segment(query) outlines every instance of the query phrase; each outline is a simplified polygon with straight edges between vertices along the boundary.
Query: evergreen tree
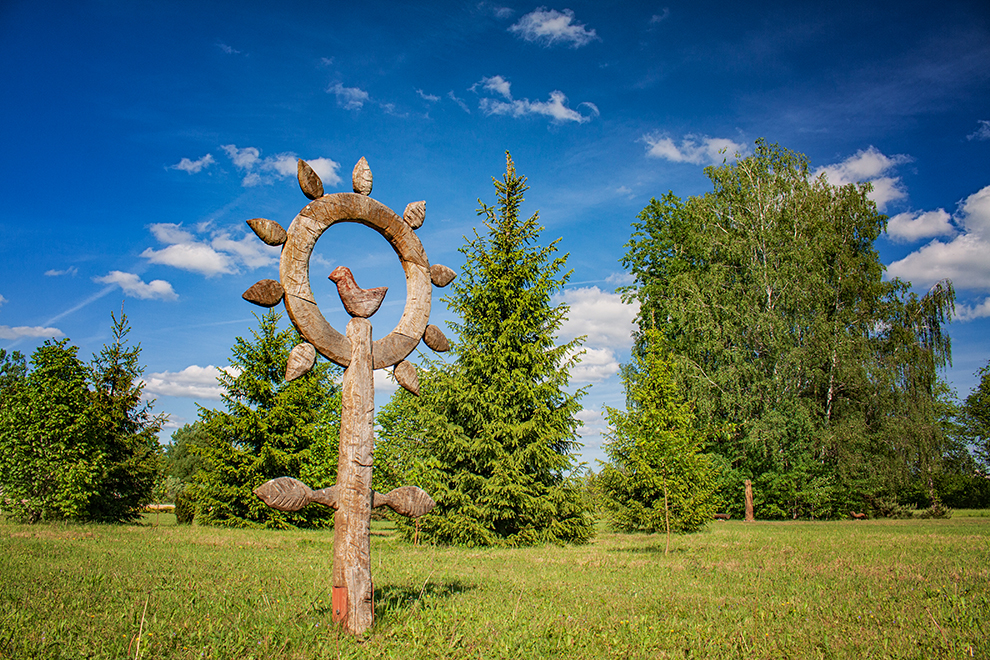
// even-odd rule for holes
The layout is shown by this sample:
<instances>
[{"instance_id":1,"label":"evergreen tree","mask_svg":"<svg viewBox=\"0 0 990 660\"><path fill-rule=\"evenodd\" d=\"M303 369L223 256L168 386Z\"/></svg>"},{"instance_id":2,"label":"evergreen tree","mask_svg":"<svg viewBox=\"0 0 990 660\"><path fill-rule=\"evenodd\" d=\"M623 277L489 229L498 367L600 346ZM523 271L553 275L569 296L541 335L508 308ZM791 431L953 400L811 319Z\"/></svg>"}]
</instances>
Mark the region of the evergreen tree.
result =
<instances>
[{"instance_id":1,"label":"evergreen tree","mask_svg":"<svg viewBox=\"0 0 990 660\"><path fill-rule=\"evenodd\" d=\"M673 354L678 382L722 460L722 492L735 494L742 479L753 479L757 507L764 517L842 516L879 498L895 497L914 479L932 484L943 444L934 405L936 373L949 359L949 341L942 329L951 312L955 295L949 282L938 283L923 299L910 294L908 283L886 280L874 244L887 223L868 196L869 185L831 186L824 176L811 177L806 157L760 140L753 156L706 170L714 190L682 201L672 193L650 203L639 216L623 262L637 280L624 294L640 302L640 334L655 321ZM741 511L742 499L732 496L735 512Z\"/></svg>"},{"instance_id":2,"label":"evergreen tree","mask_svg":"<svg viewBox=\"0 0 990 660\"><path fill-rule=\"evenodd\" d=\"M679 533L696 531L713 518L718 503L715 496L716 470L711 457L701 452L702 441L695 427L692 409L680 393L670 360L663 346L663 339L658 331L649 328L644 335L641 350L635 357L635 365L622 371L627 395L628 411L605 408L610 430L605 446L610 462L603 467L598 479L598 485L615 526L624 531L669 532Z\"/></svg>"},{"instance_id":3,"label":"evergreen tree","mask_svg":"<svg viewBox=\"0 0 990 660\"><path fill-rule=\"evenodd\" d=\"M144 369L139 363L140 345L129 347L126 338L131 329L122 311L119 319L111 313L113 339L94 358L90 369L93 431L104 455L103 468L98 477L97 493L89 500L87 518L94 521L109 522L130 522L140 517L141 508L153 500L153 490L162 467L161 452L157 436L165 421L165 416L152 414L154 400L141 401L144 384L141 379Z\"/></svg>"},{"instance_id":4,"label":"evergreen tree","mask_svg":"<svg viewBox=\"0 0 990 660\"><path fill-rule=\"evenodd\" d=\"M565 393L577 340L557 346L555 336L567 311L566 305L551 306L551 296L561 289L569 275L560 273L567 256L556 256L558 240L541 247L538 213L523 221L518 212L527 186L508 155L506 173L501 180L494 179L498 202L495 208L479 201L488 233L474 236L461 250L467 260L446 303L462 320L450 326L459 334L453 349L456 359L452 364L434 363L421 380L421 394L418 400L401 391L396 394L401 429L398 436L408 439L406 454L419 458L411 476L438 502L433 512L421 520L421 537L432 543L471 545L523 545L585 541L592 535L592 523L570 474L574 468L579 394Z\"/></svg>"},{"instance_id":5,"label":"evergreen tree","mask_svg":"<svg viewBox=\"0 0 990 660\"><path fill-rule=\"evenodd\" d=\"M252 331L253 340L236 337L229 368L218 378L223 388L224 411L200 408L200 417L207 440L203 446L193 448L202 456L202 469L196 476L197 520L206 525L279 528L302 527L324 527L332 524L333 511L323 506L310 505L297 512L281 512L266 506L252 491L270 478L294 476L316 489L331 485L335 482L339 433L340 390L333 380L333 372L329 363L319 360L310 372L290 382L283 382L289 351L302 340L293 328L279 329L280 314L270 311L259 318L259 328Z\"/></svg>"}]
</instances>

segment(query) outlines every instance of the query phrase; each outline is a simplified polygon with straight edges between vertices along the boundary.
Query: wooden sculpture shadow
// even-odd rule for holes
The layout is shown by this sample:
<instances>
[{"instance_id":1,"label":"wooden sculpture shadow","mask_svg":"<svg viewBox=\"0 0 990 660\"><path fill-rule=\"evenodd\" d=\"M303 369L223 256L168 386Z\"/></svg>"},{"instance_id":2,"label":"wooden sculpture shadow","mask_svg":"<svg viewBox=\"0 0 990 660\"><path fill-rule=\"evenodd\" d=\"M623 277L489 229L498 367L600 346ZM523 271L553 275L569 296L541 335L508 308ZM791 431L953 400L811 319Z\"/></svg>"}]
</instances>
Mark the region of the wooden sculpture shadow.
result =
<instances>
[{"instance_id":1,"label":"wooden sculpture shadow","mask_svg":"<svg viewBox=\"0 0 990 660\"><path fill-rule=\"evenodd\" d=\"M389 614L398 614L415 608L429 606L439 601L448 599L455 595L467 592L477 588L474 584L465 583L459 580L455 580L438 584L430 582L421 587L414 587L403 585L385 585L375 588L375 618Z\"/></svg>"}]
</instances>

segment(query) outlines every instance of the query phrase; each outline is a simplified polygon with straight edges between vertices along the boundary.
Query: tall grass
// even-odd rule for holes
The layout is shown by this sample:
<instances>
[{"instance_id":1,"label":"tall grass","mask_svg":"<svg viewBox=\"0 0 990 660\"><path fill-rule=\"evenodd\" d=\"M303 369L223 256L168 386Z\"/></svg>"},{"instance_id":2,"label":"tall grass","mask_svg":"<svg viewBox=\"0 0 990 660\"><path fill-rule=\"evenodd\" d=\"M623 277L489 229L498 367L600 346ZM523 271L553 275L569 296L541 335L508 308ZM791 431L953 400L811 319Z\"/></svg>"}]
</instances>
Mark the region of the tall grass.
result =
<instances>
[{"instance_id":1,"label":"tall grass","mask_svg":"<svg viewBox=\"0 0 990 660\"><path fill-rule=\"evenodd\" d=\"M927 658L990 657L990 518L975 516L930 520L805 523L719 523L696 535L676 538L666 557L663 537L602 532L590 545L503 550L417 547L400 542L385 524L375 526L373 541L376 624L361 640L342 635L332 623L329 602L333 532L225 530L167 525L166 513L142 526L26 526L0 523L0 658L547 658Z\"/></svg>"}]
</instances>

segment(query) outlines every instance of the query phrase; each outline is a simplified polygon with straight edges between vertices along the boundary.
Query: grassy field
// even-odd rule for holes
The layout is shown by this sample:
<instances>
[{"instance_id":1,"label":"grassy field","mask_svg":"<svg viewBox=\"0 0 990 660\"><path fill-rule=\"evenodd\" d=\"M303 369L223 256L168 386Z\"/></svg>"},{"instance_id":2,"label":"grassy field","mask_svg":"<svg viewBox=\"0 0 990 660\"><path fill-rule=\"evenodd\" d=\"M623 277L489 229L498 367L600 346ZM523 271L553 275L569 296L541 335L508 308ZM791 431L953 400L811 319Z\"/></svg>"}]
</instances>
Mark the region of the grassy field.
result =
<instances>
[{"instance_id":1,"label":"grassy field","mask_svg":"<svg viewBox=\"0 0 990 660\"><path fill-rule=\"evenodd\" d=\"M269 532L174 526L172 514L149 515L144 526L24 526L0 522L0 658L508 658L990 658L990 518L979 512L959 512L949 520L717 523L698 535L676 538L665 557L663 537L601 533L589 546L496 550L413 547L394 538L387 524L375 524L372 569L376 584L376 625L360 640L343 635L331 623L328 598L333 532Z\"/></svg>"}]
</instances>

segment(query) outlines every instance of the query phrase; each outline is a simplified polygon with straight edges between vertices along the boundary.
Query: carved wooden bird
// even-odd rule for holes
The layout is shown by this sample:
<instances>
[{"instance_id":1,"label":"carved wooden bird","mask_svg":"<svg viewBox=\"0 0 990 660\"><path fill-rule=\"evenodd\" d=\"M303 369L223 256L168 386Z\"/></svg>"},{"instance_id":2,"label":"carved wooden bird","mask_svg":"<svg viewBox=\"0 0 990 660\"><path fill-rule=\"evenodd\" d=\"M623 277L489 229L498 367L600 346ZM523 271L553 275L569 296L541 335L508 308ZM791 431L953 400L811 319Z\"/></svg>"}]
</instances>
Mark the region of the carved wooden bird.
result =
<instances>
[{"instance_id":1,"label":"carved wooden bird","mask_svg":"<svg viewBox=\"0 0 990 660\"><path fill-rule=\"evenodd\" d=\"M329 279L336 284L340 298L346 310L352 317L369 318L378 310L387 292L387 287L380 287L369 289L363 289L358 286L349 268L340 265L329 275Z\"/></svg>"}]
</instances>

